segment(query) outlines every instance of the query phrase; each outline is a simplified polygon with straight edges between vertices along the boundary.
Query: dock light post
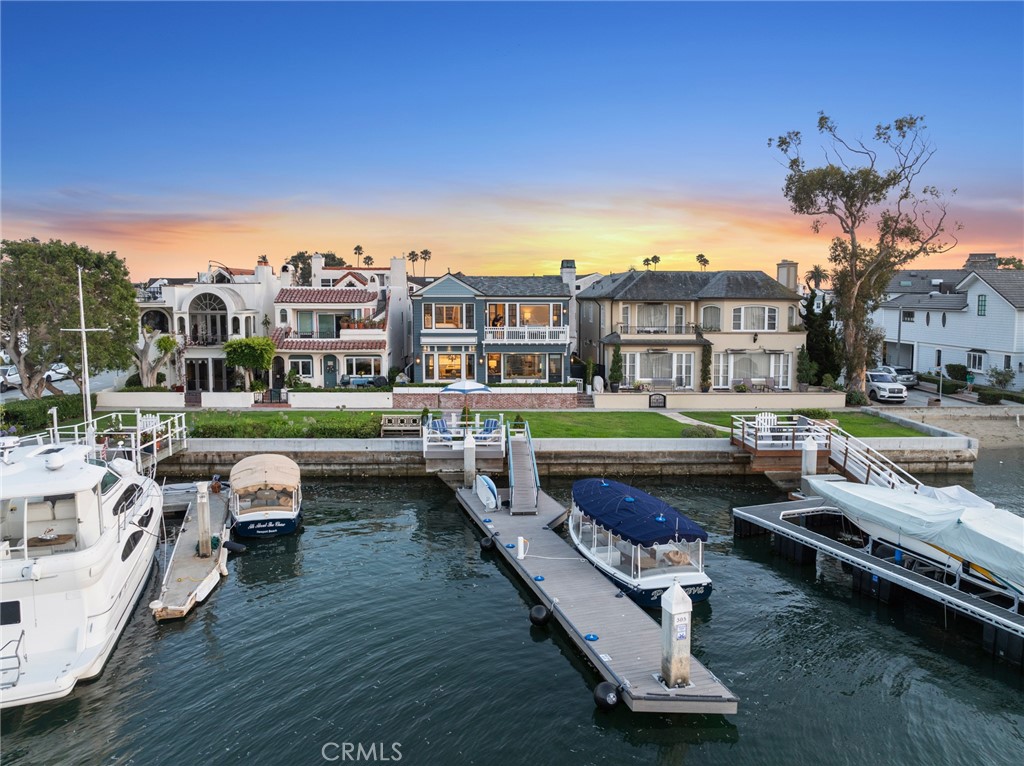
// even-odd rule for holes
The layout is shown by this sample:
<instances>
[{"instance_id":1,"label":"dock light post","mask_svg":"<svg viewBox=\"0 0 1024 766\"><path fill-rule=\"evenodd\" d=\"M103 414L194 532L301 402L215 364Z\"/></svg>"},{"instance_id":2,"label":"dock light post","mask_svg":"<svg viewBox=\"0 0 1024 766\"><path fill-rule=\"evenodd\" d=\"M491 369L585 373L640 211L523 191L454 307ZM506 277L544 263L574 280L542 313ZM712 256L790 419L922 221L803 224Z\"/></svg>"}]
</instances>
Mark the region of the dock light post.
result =
<instances>
[{"instance_id":1,"label":"dock light post","mask_svg":"<svg viewBox=\"0 0 1024 766\"><path fill-rule=\"evenodd\" d=\"M196 482L197 493L196 498L197 511L199 558L209 558L212 554L212 547L210 517L210 503L208 490L209 482Z\"/></svg>"},{"instance_id":2,"label":"dock light post","mask_svg":"<svg viewBox=\"0 0 1024 766\"><path fill-rule=\"evenodd\" d=\"M463 448L464 460L464 470L463 485L470 488L474 486L476 475L476 441L471 432L465 436Z\"/></svg>"},{"instance_id":3,"label":"dock light post","mask_svg":"<svg viewBox=\"0 0 1024 766\"><path fill-rule=\"evenodd\" d=\"M817 455L818 447L817 443L813 437L809 436L804 439L802 446L802 455L801 474L804 476L811 476L816 474L817 468Z\"/></svg>"},{"instance_id":4,"label":"dock light post","mask_svg":"<svg viewBox=\"0 0 1024 766\"><path fill-rule=\"evenodd\" d=\"M691 651L691 623L692 601L676 580L661 596L662 620L662 652L661 673L664 686L671 688L687 686L690 681Z\"/></svg>"}]
</instances>

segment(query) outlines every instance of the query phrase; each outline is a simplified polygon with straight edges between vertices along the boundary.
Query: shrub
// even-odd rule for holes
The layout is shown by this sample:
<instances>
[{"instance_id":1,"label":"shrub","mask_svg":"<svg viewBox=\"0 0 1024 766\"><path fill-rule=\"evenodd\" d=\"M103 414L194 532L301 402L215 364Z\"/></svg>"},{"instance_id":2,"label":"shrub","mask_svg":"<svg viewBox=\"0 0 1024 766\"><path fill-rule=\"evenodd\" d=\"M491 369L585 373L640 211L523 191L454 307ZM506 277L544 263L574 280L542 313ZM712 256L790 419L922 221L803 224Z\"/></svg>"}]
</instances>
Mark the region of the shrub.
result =
<instances>
[{"instance_id":1,"label":"shrub","mask_svg":"<svg viewBox=\"0 0 1024 766\"><path fill-rule=\"evenodd\" d=\"M821 385L826 388L831 389L836 389L836 383L834 378L830 373L825 373L822 377L821 381Z\"/></svg>"},{"instance_id":2,"label":"shrub","mask_svg":"<svg viewBox=\"0 0 1024 766\"><path fill-rule=\"evenodd\" d=\"M743 393L748 391L747 385L741 383L737 384L733 387L734 392Z\"/></svg>"},{"instance_id":3,"label":"shrub","mask_svg":"<svg viewBox=\"0 0 1024 766\"><path fill-rule=\"evenodd\" d=\"M126 385L122 390L124 392L154 392L167 393L168 391L166 386L159 386L144 387L140 385L136 386L130 386Z\"/></svg>"},{"instance_id":4,"label":"shrub","mask_svg":"<svg viewBox=\"0 0 1024 766\"><path fill-rule=\"evenodd\" d=\"M1000 404L1004 397L1002 392L994 392L990 390L978 392L978 400L979 404L992 405Z\"/></svg>"},{"instance_id":5,"label":"shrub","mask_svg":"<svg viewBox=\"0 0 1024 766\"><path fill-rule=\"evenodd\" d=\"M714 438L723 436L717 429L710 425L684 424L681 430L680 438Z\"/></svg>"},{"instance_id":6,"label":"shrub","mask_svg":"<svg viewBox=\"0 0 1024 766\"><path fill-rule=\"evenodd\" d=\"M955 393L964 387L964 382L951 380L943 376L942 383L942 393L947 394ZM919 381L932 383L938 386L938 376L927 374L919 374Z\"/></svg>"},{"instance_id":7,"label":"shrub","mask_svg":"<svg viewBox=\"0 0 1024 766\"><path fill-rule=\"evenodd\" d=\"M803 408L791 410L794 415L798 415L815 420L826 420L832 418L832 414L830 410L823 408Z\"/></svg>"},{"instance_id":8,"label":"shrub","mask_svg":"<svg viewBox=\"0 0 1024 766\"><path fill-rule=\"evenodd\" d=\"M846 391L846 406L863 406L867 405L869 401L864 392L856 389Z\"/></svg>"},{"instance_id":9,"label":"shrub","mask_svg":"<svg viewBox=\"0 0 1024 766\"><path fill-rule=\"evenodd\" d=\"M968 371L966 365L951 363L945 365L947 376L951 379L957 381L966 381Z\"/></svg>"},{"instance_id":10,"label":"shrub","mask_svg":"<svg viewBox=\"0 0 1024 766\"><path fill-rule=\"evenodd\" d=\"M1005 369L992 366L985 373L992 386L1001 389L1007 389L1014 379L1016 373L1011 369Z\"/></svg>"},{"instance_id":11,"label":"shrub","mask_svg":"<svg viewBox=\"0 0 1024 766\"><path fill-rule=\"evenodd\" d=\"M424 406L421 411L420 415L421 419L421 423L425 425L430 417L430 409L426 406Z\"/></svg>"},{"instance_id":12,"label":"shrub","mask_svg":"<svg viewBox=\"0 0 1024 766\"><path fill-rule=\"evenodd\" d=\"M126 381L123 390L128 391L141 391L156 390L151 387L146 389L142 387L140 374L136 372L129 376ZM158 371L156 379L158 386L166 381L166 375ZM162 390L166 390L165 386Z\"/></svg>"},{"instance_id":13,"label":"shrub","mask_svg":"<svg viewBox=\"0 0 1024 766\"><path fill-rule=\"evenodd\" d=\"M56 407L58 420L62 422L81 422L84 418L84 410L81 396L73 395L61 395L32 400L20 400L8 402L4 406L0 425L7 427L14 425L18 427L18 432L23 434L42 431L52 426L52 419L47 411L52 407ZM96 398L93 394L92 399L93 408L96 406Z\"/></svg>"}]
</instances>

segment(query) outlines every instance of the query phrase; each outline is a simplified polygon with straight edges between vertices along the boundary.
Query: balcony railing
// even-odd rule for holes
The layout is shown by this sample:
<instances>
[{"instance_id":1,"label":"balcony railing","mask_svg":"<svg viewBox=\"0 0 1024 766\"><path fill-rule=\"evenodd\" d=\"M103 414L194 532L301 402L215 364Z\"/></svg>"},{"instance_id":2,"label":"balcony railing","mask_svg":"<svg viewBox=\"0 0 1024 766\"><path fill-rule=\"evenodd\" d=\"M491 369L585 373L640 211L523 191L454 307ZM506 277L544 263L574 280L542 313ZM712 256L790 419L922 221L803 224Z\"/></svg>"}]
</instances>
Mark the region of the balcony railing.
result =
<instances>
[{"instance_id":1,"label":"balcony railing","mask_svg":"<svg viewBox=\"0 0 1024 766\"><path fill-rule=\"evenodd\" d=\"M240 336L234 336L227 334L195 332L197 333L190 333L185 339L186 346L207 346L222 345L234 337L242 337Z\"/></svg>"},{"instance_id":2,"label":"balcony railing","mask_svg":"<svg viewBox=\"0 0 1024 766\"><path fill-rule=\"evenodd\" d=\"M567 344L569 339L569 327L533 326L506 327L485 327L484 343L530 344L537 343Z\"/></svg>"},{"instance_id":3,"label":"balcony railing","mask_svg":"<svg viewBox=\"0 0 1024 766\"><path fill-rule=\"evenodd\" d=\"M336 339L343 337L342 333L351 330L376 330L382 333L385 329L381 324L373 324L366 322L354 322L342 324L338 329L326 332L314 331L296 331L291 334L289 338L314 339Z\"/></svg>"},{"instance_id":4,"label":"balcony railing","mask_svg":"<svg viewBox=\"0 0 1024 766\"><path fill-rule=\"evenodd\" d=\"M628 335L641 334L641 335L656 334L694 335L701 330L701 325L694 323L684 323L663 325L651 324L628 324L622 323L618 325L618 331L620 335ZM704 328L707 330L711 328Z\"/></svg>"}]
</instances>

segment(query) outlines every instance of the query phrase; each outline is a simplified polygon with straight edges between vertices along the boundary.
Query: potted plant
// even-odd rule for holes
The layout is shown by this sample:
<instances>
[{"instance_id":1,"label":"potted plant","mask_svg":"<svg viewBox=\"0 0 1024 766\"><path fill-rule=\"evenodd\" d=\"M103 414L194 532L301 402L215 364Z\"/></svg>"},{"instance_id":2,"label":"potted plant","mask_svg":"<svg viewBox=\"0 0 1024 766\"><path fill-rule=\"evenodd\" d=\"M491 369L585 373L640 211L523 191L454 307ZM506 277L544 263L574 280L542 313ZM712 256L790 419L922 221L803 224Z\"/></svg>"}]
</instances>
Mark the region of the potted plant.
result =
<instances>
[{"instance_id":1,"label":"potted plant","mask_svg":"<svg viewBox=\"0 0 1024 766\"><path fill-rule=\"evenodd\" d=\"M701 364L700 383L701 391L705 393L709 392L711 388L711 375L712 351L710 345L703 345Z\"/></svg>"},{"instance_id":2,"label":"potted plant","mask_svg":"<svg viewBox=\"0 0 1024 766\"><path fill-rule=\"evenodd\" d=\"M812 361L804 345L799 348L797 355L796 374L799 391L806 392L817 370L817 364Z\"/></svg>"},{"instance_id":3,"label":"potted plant","mask_svg":"<svg viewBox=\"0 0 1024 766\"><path fill-rule=\"evenodd\" d=\"M608 376L608 380L611 392L618 393L623 377L622 370L622 364L621 345L617 343L614 347Z\"/></svg>"}]
</instances>

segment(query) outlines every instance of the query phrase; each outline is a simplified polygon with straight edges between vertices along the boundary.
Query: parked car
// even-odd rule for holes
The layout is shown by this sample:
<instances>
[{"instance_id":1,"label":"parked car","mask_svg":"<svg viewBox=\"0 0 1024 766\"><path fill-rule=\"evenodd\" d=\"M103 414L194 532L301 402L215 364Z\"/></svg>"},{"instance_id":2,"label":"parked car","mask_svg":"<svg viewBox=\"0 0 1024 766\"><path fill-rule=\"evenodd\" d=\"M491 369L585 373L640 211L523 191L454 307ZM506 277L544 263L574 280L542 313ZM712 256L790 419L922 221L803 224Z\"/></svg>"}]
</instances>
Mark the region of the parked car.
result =
<instances>
[{"instance_id":1,"label":"parked car","mask_svg":"<svg viewBox=\"0 0 1024 766\"><path fill-rule=\"evenodd\" d=\"M44 375L45 379L49 382L52 382L66 379L72 376L72 372L68 366L62 362L58 362L51 365Z\"/></svg>"},{"instance_id":2,"label":"parked car","mask_svg":"<svg viewBox=\"0 0 1024 766\"><path fill-rule=\"evenodd\" d=\"M893 402L904 403L907 398L907 388L901 384L890 374L879 372L866 372L866 380L868 397L873 401Z\"/></svg>"},{"instance_id":3,"label":"parked car","mask_svg":"<svg viewBox=\"0 0 1024 766\"><path fill-rule=\"evenodd\" d=\"M18 369L16 365L7 365L0 368L0 392L5 392L10 389L15 388L20 388L22 383Z\"/></svg>"},{"instance_id":4,"label":"parked car","mask_svg":"<svg viewBox=\"0 0 1024 766\"><path fill-rule=\"evenodd\" d=\"M876 368L874 371L888 374L894 377L896 381L900 383L909 389L915 388L919 382L915 372L909 368L900 366L891 366L883 365Z\"/></svg>"}]
</instances>

